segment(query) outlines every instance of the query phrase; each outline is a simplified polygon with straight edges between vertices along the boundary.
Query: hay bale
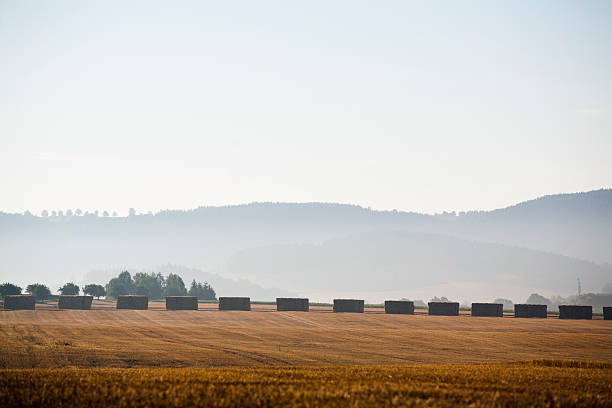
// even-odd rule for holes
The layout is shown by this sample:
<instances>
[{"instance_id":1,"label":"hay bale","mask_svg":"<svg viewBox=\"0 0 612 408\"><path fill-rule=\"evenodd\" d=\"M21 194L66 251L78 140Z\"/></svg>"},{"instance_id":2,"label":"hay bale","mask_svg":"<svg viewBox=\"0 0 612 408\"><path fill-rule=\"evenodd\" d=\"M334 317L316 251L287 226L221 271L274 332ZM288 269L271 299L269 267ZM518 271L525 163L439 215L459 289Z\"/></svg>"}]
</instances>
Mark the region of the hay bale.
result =
<instances>
[{"instance_id":1,"label":"hay bale","mask_svg":"<svg viewBox=\"0 0 612 408\"><path fill-rule=\"evenodd\" d=\"M568 305L559 305L559 319L592 319L592 306Z\"/></svg>"},{"instance_id":2,"label":"hay bale","mask_svg":"<svg viewBox=\"0 0 612 408\"><path fill-rule=\"evenodd\" d=\"M514 304L514 318L547 318L547 305L543 304Z\"/></svg>"},{"instance_id":3,"label":"hay bale","mask_svg":"<svg viewBox=\"0 0 612 408\"><path fill-rule=\"evenodd\" d=\"M276 298L277 311L300 311L309 312L309 298Z\"/></svg>"},{"instance_id":4,"label":"hay bale","mask_svg":"<svg viewBox=\"0 0 612 408\"><path fill-rule=\"evenodd\" d=\"M198 304L196 296L166 296L166 310L198 310Z\"/></svg>"},{"instance_id":5,"label":"hay bale","mask_svg":"<svg viewBox=\"0 0 612 408\"><path fill-rule=\"evenodd\" d=\"M31 295L5 295L4 298L4 310L35 310L35 297Z\"/></svg>"},{"instance_id":6,"label":"hay bale","mask_svg":"<svg viewBox=\"0 0 612 408\"><path fill-rule=\"evenodd\" d=\"M121 295L117 297L116 308L119 309L142 310L148 310L148 297L141 295Z\"/></svg>"},{"instance_id":7,"label":"hay bale","mask_svg":"<svg viewBox=\"0 0 612 408\"><path fill-rule=\"evenodd\" d=\"M449 316L459 316L459 303L455 302L428 302L428 315Z\"/></svg>"},{"instance_id":8,"label":"hay bale","mask_svg":"<svg viewBox=\"0 0 612 408\"><path fill-rule=\"evenodd\" d=\"M391 300L389 301L385 301L385 313L390 314L414 314L414 302L410 301L401 301Z\"/></svg>"},{"instance_id":9,"label":"hay bale","mask_svg":"<svg viewBox=\"0 0 612 408\"><path fill-rule=\"evenodd\" d=\"M612 307L603 307L603 314L604 320L612 320Z\"/></svg>"},{"instance_id":10,"label":"hay bale","mask_svg":"<svg viewBox=\"0 0 612 408\"><path fill-rule=\"evenodd\" d=\"M251 309L250 297L219 297L219 310L224 310L228 311L232 310L237 311L250 311Z\"/></svg>"},{"instance_id":11,"label":"hay bale","mask_svg":"<svg viewBox=\"0 0 612 408\"><path fill-rule=\"evenodd\" d=\"M333 312L364 313L364 300L352 299L334 299L333 304Z\"/></svg>"},{"instance_id":12,"label":"hay bale","mask_svg":"<svg viewBox=\"0 0 612 408\"><path fill-rule=\"evenodd\" d=\"M60 295L58 299L58 309L71 309L86 310L90 310L93 298L93 296L66 295L65 295Z\"/></svg>"},{"instance_id":13,"label":"hay bale","mask_svg":"<svg viewBox=\"0 0 612 408\"><path fill-rule=\"evenodd\" d=\"M488 317L503 317L503 304L499 303L472 303L471 312L471 316Z\"/></svg>"}]
</instances>

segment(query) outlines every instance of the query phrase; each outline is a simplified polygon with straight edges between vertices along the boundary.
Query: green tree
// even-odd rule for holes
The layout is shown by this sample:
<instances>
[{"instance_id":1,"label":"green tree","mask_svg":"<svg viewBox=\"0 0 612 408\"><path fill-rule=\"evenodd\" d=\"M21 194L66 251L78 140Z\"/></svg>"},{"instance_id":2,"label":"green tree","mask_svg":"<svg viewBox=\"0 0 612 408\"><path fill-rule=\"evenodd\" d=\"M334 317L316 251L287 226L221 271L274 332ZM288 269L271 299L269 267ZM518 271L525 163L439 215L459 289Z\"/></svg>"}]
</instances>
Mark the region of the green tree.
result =
<instances>
[{"instance_id":1,"label":"green tree","mask_svg":"<svg viewBox=\"0 0 612 408\"><path fill-rule=\"evenodd\" d=\"M106 292L105 288L101 285L97 284L89 284L84 287L83 291L85 295L90 295L95 297L99 299L101 296L105 296Z\"/></svg>"},{"instance_id":2,"label":"green tree","mask_svg":"<svg viewBox=\"0 0 612 408\"><path fill-rule=\"evenodd\" d=\"M0 297L3 297L9 295L17 295L21 294L22 290L22 288L13 284L9 283L4 283L0 285Z\"/></svg>"},{"instance_id":3,"label":"green tree","mask_svg":"<svg viewBox=\"0 0 612 408\"><path fill-rule=\"evenodd\" d=\"M135 292L134 283L130 274L128 271L122 271L117 277L110 280L106 286L106 296L112 298L117 298L117 296L122 295L134 294Z\"/></svg>"},{"instance_id":4,"label":"green tree","mask_svg":"<svg viewBox=\"0 0 612 408\"><path fill-rule=\"evenodd\" d=\"M194 278L191 284L191 286L187 294L191 296L196 296L200 300L216 300L216 294L214 290L207 282L201 283L197 283Z\"/></svg>"},{"instance_id":5,"label":"green tree","mask_svg":"<svg viewBox=\"0 0 612 408\"><path fill-rule=\"evenodd\" d=\"M27 286L26 288L26 292L34 296L37 301L42 301L47 299L52 295L49 289L46 285L38 283L34 283Z\"/></svg>"},{"instance_id":6,"label":"green tree","mask_svg":"<svg viewBox=\"0 0 612 408\"><path fill-rule=\"evenodd\" d=\"M152 273L148 274L143 272L139 272L134 275L133 281L135 289L135 293L141 295L145 295L152 299L161 299L163 295L165 280L161 273Z\"/></svg>"},{"instance_id":7,"label":"green tree","mask_svg":"<svg viewBox=\"0 0 612 408\"><path fill-rule=\"evenodd\" d=\"M73 283L66 283L66 284L59 288L58 291L63 295L78 295L80 291L80 287Z\"/></svg>"},{"instance_id":8,"label":"green tree","mask_svg":"<svg viewBox=\"0 0 612 408\"><path fill-rule=\"evenodd\" d=\"M182 279L179 275L174 274L170 273L166 279L165 296L186 296L187 292L186 288Z\"/></svg>"}]
</instances>

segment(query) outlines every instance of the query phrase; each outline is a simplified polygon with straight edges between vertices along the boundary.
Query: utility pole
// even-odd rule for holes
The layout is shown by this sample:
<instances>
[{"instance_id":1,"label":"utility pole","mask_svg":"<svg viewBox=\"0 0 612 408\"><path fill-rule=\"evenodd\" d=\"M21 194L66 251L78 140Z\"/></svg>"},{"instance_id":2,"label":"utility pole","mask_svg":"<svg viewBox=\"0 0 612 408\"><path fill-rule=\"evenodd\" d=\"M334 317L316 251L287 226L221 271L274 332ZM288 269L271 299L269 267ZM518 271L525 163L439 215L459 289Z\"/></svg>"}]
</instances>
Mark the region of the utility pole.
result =
<instances>
[{"instance_id":1,"label":"utility pole","mask_svg":"<svg viewBox=\"0 0 612 408\"><path fill-rule=\"evenodd\" d=\"M579 277L577 278L578 292L578 296L581 296L581 283Z\"/></svg>"}]
</instances>

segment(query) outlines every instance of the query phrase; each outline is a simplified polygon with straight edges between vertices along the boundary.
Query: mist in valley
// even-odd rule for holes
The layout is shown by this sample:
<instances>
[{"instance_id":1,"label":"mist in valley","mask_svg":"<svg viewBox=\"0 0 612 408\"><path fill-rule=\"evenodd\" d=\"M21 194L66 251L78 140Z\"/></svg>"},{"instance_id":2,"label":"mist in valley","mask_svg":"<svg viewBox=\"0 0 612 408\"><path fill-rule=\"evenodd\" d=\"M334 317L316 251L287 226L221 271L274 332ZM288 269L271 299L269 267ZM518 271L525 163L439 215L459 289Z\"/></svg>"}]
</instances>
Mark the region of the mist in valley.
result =
<instances>
[{"instance_id":1,"label":"mist in valley","mask_svg":"<svg viewBox=\"0 0 612 408\"><path fill-rule=\"evenodd\" d=\"M321 203L255 203L237 206L203 207L187 211L163 211L153 214L132 214L126 217L50 213L43 215L0 213L0 280L15 283L22 287L35 282L46 283L53 292L65 282L105 284L120 271L174 273L181 275L186 284L194 280L210 282L218 296L249 296L255 300L272 300L278 296L307 296L313 301L328 302L335 297L357 297L373 303L402 298L426 301L438 295L463 303L506 298L520 304L533 292L550 297L577 295L579 279L582 293L601 293L612 280L612 190L606 189L584 193L547 196L498 210L461 213L424 214L393 211L377 211L352 205Z\"/></svg>"}]
</instances>

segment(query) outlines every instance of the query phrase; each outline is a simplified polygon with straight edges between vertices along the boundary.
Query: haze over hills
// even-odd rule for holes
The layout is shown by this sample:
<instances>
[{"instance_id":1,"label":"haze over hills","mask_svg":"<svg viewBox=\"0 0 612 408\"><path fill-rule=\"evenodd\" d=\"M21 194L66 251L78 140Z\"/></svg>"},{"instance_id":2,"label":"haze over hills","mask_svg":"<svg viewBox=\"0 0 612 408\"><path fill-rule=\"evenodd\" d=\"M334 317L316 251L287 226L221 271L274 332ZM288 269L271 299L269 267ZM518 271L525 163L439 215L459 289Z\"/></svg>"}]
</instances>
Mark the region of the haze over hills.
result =
<instances>
[{"instance_id":1,"label":"haze over hills","mask_svg":"<svg viewBox=\"0 0 612 408\"><path fill-rule=\"evenodd\" d=\"M520 296L536 291L552 294L574 294L577 278L581 279L584 291L597 291L612 278L612 190L604 189L585 193L552 195L498 210L431 215L393 211L376 211L352 205L321 203L265 203L220 207L203 207L187 211L162 211L154 215L135 215L127 217L70 216L39 217L28 214L0 214L0 280L26 284L35 281L47 282L53 289L69 280L85 283L84 279L103 281L108 273L94 273L90 271L137 270L160 270L159 265L187 265L187 275L215 283L216 278L224 289L217 294L238 294L269 299L289 292L324 298L334 293L362 294L371 301L388 296L464 296L473 300L488 300L494 296ZM239 277L250 280L233 286L231 279ZM261 286L280 288L266 291Z\"/></svg>"}]
</instances>

